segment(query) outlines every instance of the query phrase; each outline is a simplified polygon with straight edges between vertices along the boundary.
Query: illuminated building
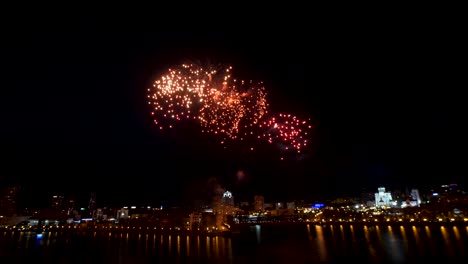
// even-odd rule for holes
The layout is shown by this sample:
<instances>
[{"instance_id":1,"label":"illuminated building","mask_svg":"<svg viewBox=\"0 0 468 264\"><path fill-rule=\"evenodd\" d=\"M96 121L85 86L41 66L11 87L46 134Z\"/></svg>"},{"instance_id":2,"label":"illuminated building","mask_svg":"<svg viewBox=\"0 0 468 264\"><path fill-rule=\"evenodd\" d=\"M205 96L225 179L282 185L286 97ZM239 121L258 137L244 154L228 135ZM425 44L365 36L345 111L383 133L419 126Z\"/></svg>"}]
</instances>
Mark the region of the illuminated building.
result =
<instances>
[{"instance_id":1,"label":"illuminated building","mask_svg":"<svg viewBox=\"0 0 468 264\"><path fill-rule=\"evenodd\" d=\"M96 193L94 192L92 192L91 195L88 207L89 210L92 211L96 209Z\"/></svg>"},{"instance_id":2,"label":"illuminated building","mask_svg":"<svg viewBox=\"0 0 468 264\"><path fill-rule=\"evenodd\" d=\"M264 197L262 196L257 196L259 195L255 196L254 197L254 210L258 212L259 211L264 211Z\"/></svg>"},{"instance_id":3,"label":"illuminated building","mask_svg":"<svg viewBox=\"0 0 468 264\"><path fill-rule=\"evenodd\" d=\"M15 186L11 186L1 190L0 195L0 216L13 216L17 214L17 202L19 191L19 187Z\"/></svg>"},{"instance_id":4,"label":"illuminated building","mask_svg":"<svg viewBox=\"0 0 468 264\"><path fill-rule=\"evenodd\" d=\"M192 229L197 228L200 224L202 220L202 213L201 213L194 212L189 215L189 224Z\"/></svg>"},{"instance_id":5,"label":"illuminated building","mask_svg":"<svg viewBox=\"0 0 468 264\"><path fill-rule=\"evenodd\" d=\"M221 201L223 204L230 205L234 205L234 198L231 192L227 191L226 190L223 194Z\"/></svg>"},{"instance_id":6,"label":"illuminated building","mask_svg":"<svg viewBox=\"0 0 468 264\"><path fill-rule=\"evenodd\" d=\"M52 198L51 204L51 208L58 211L62 210L63 205L64 197L63 195L53 195Z\"/></svg>"},{"instance_id":7,"label":"illuminated building","mask_svg":"<svg viewBox=\"0 0 468 264\"><path fill-rule=\"evenodd\" d=\"M392 197L390 193L389 192L385 192L385 188L383 187L379 187L377 193L375 193L375 206L379 207L386 206L390 207L393 203L392 202Z\"/></svg>"},{"instance_id":8,"label":"illuminated building","mask_svg":"<svg viewBox=\"0 0 468 264\"><path fill-rule=\"evenodd\" d=\"M68 198L68 199L65 206L66 213L69 215L72 213L75 208L75 199L73 198Z\"/></svg>"},{"instance_id":9,"label":"illuminated building","mask_svg":"<svg viewBox=\"0 0 468 264\"><path fill-rule=\"evenodd\" d=\"M451 184L445 184L441 186L444 192L453 192L457 191L458 187L458 185L453 183Z\"/></svg>"},{"instance_id":10,"label":"illuminated building","mask_svg":"<svg viewBox=\"0 0 468 264\"><path fill-rule=\"evenodd\" d=\"M275 205L275 209L284 209L285 207L285 206L284 202L276 202Z\"/></svg>"},{"instance_id":11,"label":"illuminated building","mask_svg":"<svg viewBox=\"0 0 468 264\"><path fill-rule=\"evenodd\" d=\"M124 220L128 219L129 215L129 209L124 207L119 210L117 210L116 215L116 219L120 220Z\"/></svg>"},{"instance_id":12,"label":"illuminated building","mask_svg":"<svg viewBox=\"0 0 468 264\"><path fill-rule=\"evenodd\" d=\"M421 203L420 194L419 196L419 191L416 189L412 189L411 192L411 196L414 202L415 202L415 203L414 207L415 206L419 207Z\"/></svg>"},{"instance_id":13,"label":"illuminated building","mask_svg":"<svg viewBox=\"0 0 468 264\"><path fill-rule=\"evenodd\" d=\"M104 213L102 209L100 208L99 207L96 211L95 217L92 217L99 220L102 220L104 217Z\"/></svg>"}]
</instances>

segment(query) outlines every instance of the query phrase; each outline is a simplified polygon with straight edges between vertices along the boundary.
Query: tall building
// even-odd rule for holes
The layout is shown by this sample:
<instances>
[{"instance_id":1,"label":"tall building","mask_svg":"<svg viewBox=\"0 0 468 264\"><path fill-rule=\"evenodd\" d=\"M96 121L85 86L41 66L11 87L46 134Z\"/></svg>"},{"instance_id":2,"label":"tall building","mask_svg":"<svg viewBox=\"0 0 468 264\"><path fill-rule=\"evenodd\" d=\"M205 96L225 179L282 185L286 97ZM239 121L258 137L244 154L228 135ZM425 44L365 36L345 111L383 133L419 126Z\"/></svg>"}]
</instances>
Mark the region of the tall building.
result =
<instances>
[{"instance_id":1,"label":"tall building","mask_svg":"<svg viewBox=\"0 0 468 264\"><path fill-rule=\"evenodd\" d=\"M231 192L227 191L226 190L223 194L221 201L224 204L230 205L234 205L234 198Z\"/></svg>"},{"instance_id":2,"label":"tall building","mask_svg":"<svg viewBox=\"0 0 468 264\"><path fill-rule=\"evenodd\" d=\"M88 208L91 212L92 211L96 209L96 192L92 192L91 195L89 202Z\"/></svg>"},{"instance_id":3,"label":"tall building","mask_svg":"<svg viewBox=\"0 0 468 264\"><path fill-rule=\"evenodd\" d=\"M17 214L17 204L19 193L19 187L17 186L9 186L11 187L7 187L0 191L0 216L13 216Z\"/></svg>"},{"instance_id":4,"label":"tall building","mask_svg":"<svg viewBox=\"0 0 468 264\"><path fill-rule=\"evenodd\" d=\"M73 211L75 208L75 204L76 202L74 197L68 197L67 201L66 202L65 208L64 208L66 212L66 213L70 215Z\"/></svg>"},{"instance_id":5,"label":"tall building","mask_svg":"<svg viewBox=\"0 0 468 264\"><path fill-rule=\"evenodd\" d=\"M189 224L191 229L197 228L200 224L202 220L202 213L194 212L189 215Z\"/></svg>"},{"instance_id":6,"label":"tall building","mask_svg":"<svg viewBox=\"0 0 468 264\"><path fill-rule=\"evenodd\" d=\"M55 210L61 211L63 209L64 197L63 195L53 195L51 201L51 208Z\"/></svg>"},{"instance_id":7,"label":"tall building","mask_svg":"<svg viewBox=\"0 0 468 264\"><path fill-rule=\"evenodd\" d=\"M254 196L254 210L258 212L259 211L264 211L264 197L262 196L256 195L258 196Z\"/></svg>"},{"instance_id":8,"label":"tall building","mask_svg":"<svg viewBox=\"0 0 468 264\"><path fill-rule=\"evenodd\" d=\"M413 201L415 202L415 206L419 207L421 203L421 200L418 189L412 189L410 194Z\"/></svg>"},{"instance_id":9,"label":"tall building","mask_svg":"<svg viewBox=\"0 0 468 264\"><path fill-rule=\"evenodd\" d=\"M104 212L103 212L102 208L98 208L95 212L97 213L93 214L93 219L98 220L103 220L104 216Z\"/></svg>"},{"instance_id":10,"label":"tall building","mask_svg":"<svg viewBox=\"0 0 468 264\"><path fill-rule=\"evenodd\" d=\"M389 207L392 206L392 197L390 193L389 192L385 192L385 188L383 187L379 187L377 193L375 193L375 206L380 207L385 206Z\"/></svg>"}]
</instances>

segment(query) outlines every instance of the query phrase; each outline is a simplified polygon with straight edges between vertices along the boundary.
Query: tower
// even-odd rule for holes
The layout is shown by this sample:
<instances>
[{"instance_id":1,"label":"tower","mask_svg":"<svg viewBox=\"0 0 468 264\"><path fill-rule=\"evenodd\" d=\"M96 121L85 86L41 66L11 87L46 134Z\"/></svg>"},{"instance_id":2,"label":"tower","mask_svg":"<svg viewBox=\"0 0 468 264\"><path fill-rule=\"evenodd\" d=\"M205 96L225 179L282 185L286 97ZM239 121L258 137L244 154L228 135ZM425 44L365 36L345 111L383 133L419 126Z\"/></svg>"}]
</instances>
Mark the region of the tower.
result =
<instances>
[{"instance_id":1,"label":"tower","mask_svg":"<svg viewBox=\"0 0 468 264\"><path fill-rule=\"evenodd\" d=\"M92 211L96 209L96 192L92 192L91 195L89 202L88 208L91 212Z\"/></svg>"},{"instance_id":2,"label":"tower","mask_svg":"<svg viewBox=\"0 0 468 264\"><path fill-rule=\"evenodd\" d=\"M222 201L223 204L232 205L234 205L234 198L231 192L227 191L226 190L223 194Z\"/></svg>"}]
</instances>

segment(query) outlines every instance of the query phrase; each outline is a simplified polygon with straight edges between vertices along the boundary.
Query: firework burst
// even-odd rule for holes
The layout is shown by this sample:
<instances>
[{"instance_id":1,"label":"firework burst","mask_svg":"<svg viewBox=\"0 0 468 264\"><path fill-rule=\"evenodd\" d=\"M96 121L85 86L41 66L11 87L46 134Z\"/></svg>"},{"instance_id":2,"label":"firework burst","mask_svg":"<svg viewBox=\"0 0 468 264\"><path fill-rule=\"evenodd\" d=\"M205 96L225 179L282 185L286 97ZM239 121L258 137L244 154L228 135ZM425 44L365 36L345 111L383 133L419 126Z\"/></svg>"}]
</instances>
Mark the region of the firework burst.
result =
<instances>
[{"instance_id":1,"label":"firework burst","mask_svg":"<svg viewBox=\"0 0 468 264\"><path fill-rule=\"evenodd\" d=\"M293 115L289 114L279 114L278 116L274 116L264 121L261 125L265 130L261 137L270 143L274 143L280 146L282 151L290 152L294 151L298 153L307 146L308 142L308 134L312 128L312 126L309 122L311 120L302 120Z\"/></svg>"},{"instance_id":2,"label":"firework burst","mask_svg":"<svg viewBox=\"0 0 468 264\"><path fill-rule=\"evenodd\" d=\"M226 140L243 140L247 138L254 138L281 145L284 151L293 150L299 153L307 144L307 134L311 127L309 123L289 114L280 114L274 117L268 114L267 92L262 82L238 80L232 77L232 67L213 66L203 67L196 64L185 64L172 69L155 81L152 88L148 90L148 103L151 107L151 113L154 117L154 123L161 129L172 128L175 122L190 120L200 123L201 131L218 135L220 143L224 144Z\"/></svg>"}]
</instances>

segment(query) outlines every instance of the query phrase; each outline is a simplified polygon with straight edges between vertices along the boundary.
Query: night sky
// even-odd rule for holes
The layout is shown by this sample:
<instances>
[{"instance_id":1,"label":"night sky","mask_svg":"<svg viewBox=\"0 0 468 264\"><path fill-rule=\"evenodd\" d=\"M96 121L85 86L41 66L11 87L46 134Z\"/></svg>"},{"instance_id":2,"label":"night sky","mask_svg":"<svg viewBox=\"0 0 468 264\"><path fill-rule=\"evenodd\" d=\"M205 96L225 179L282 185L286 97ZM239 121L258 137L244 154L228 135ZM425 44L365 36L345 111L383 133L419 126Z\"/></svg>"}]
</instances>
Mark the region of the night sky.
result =
<instances>
[{"instance_id":1,"label":"night sky","mask_svg":"<svg viewBox=\"0 0 468 264\"><path fill-rule=\"evenodd\" d=\"M119 203L126 200L152 202L195 198L206 192L208 179L215 177L239 199L253 200L253 194L263 194L268 199L322 199L359 194L363 187L373 192L381 185L389 189L438 185L451 182L466 184L465 149L466 98L462 96L466 81L462 79L461 56L462 38L450 21L429 23L414 21L399 24L387 19L312 20L299 16L285 22L274 15L247 14L243 25L216 20L208 26L209 19L180 21L180 25L146 14L92 14L70 15L65 13L54 16L36 16L15 20L3 37L2 56L6 75L2 91L2 107L0 186L18 182L29 196L45 197L54 192L85 196L96 190L101 203ZM220 63L233 65L236 76L242 79L264 80L271 110L288 112L313 120L312 143L301 157L280 161L281 153L271 145L259 145L257 152L247 153L235 148L225 151L209 135L201 134L195 124L181 124L179 129L161 133L154 125L146 101L146 90L158 76L169 68L185 62ZM236 175L240 169L246 174L240 181Z\"/></svg>"}]
</instances>

